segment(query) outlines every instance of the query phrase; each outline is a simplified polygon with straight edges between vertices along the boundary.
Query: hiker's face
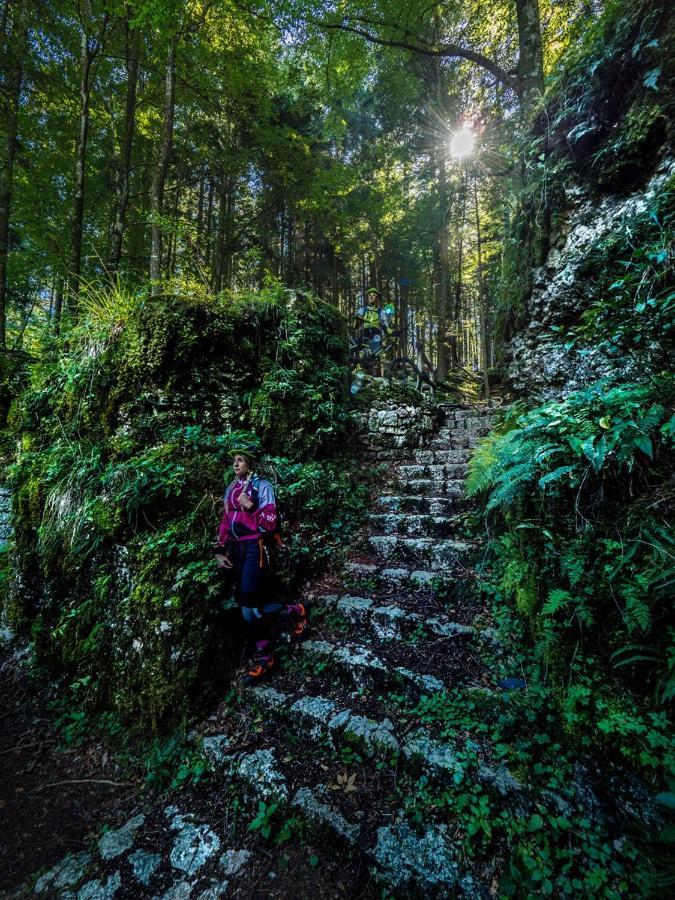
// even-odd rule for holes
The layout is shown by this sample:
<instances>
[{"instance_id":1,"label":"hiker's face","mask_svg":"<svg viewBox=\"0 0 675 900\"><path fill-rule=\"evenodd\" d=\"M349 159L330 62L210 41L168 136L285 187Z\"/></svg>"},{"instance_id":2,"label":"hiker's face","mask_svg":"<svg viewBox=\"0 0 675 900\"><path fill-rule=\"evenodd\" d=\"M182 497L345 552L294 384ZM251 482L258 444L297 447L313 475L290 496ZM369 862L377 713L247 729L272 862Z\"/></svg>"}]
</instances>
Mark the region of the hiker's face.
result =
<instances>
[{"instance_id":1,"label":"hiker's face","mask_svg":"<svg viewBox=\"0 0 675 900\"><path fill-rule=\"evenodd\" d=\"M373 306L376 305L377 301L377 295L373 293L368 295L367 300L369 306Z\"/></svg>"},{"instance_id":2,"label":"hiker's face","mask_svg":"<svg viewBox=\"0 0 675 900\"><path fill-rule=\"evenodd\" d=\"M238 454L233 457L233 468L234 472L237 477L244 477L250 472L250 463L248 459L242 455Z\"/></svg>"}]
</instances>

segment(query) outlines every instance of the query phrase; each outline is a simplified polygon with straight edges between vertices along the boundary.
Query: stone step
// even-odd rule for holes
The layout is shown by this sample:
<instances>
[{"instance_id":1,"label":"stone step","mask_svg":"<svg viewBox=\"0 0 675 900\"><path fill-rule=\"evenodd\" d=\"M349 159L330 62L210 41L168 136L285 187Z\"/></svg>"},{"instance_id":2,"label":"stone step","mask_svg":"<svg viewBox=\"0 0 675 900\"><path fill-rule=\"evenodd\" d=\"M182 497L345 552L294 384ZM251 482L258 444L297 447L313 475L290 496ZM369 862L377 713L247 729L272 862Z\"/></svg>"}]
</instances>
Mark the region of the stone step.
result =
<instances>
[{"instance_id":1,"label":"stone step","mask_svg":"<svg viewBox=\"0 0 675 900\"><path fill-rule=\"evenodd\" d=\"M446 515L436 516L425 514L397 513L374 513L369 515L368 519L374 529L378 534L415 536L447 537L452 533L454 524L452 519Z\"/></svg>"},{"instance_id":2,"label":"stone step","mask_svg":"<svg viewBox=\"0 0 675 900\"><path fill-rule=\"evenodd\" d=\"M449 433L445 431L439 431L436 436L426 441L423 449L432 451L445 450L464 451L473 452L477 444L478 437L468 432L461 432Z\"/></svg>"},{"instance_id":3,"label":"stone step","mask_svg":"<svg viewBox=\"0 0 675 900\"><path fill-rule=\"evenodd\" d=\"M395 483L396 491L397 494L415 495L422 497L464 498L464 479L451 479L443 481L434 481L428 478L407 480L398 478Z\"/></svg>"},{"instance_id":4,"label":"stone step","mask_svg":"<svg viewBox=\"0 0 675 900\"><path fill-rule=\"evenodd\" d=\"M493 406L489 407L485 404L460 404L448 402L437 404L437 408L444 414L446 421L451 419L460 420L477 416L486 417L491 417L495 415L495 409Z\"/></svg>"},{"instance_id":5,"label":"stone step","mask_svg":"<svg viewBox=\"0 0 675 900\"><path fill-rule=\"evenodd\" d=\"M450 441L462 437L466 437L470 440L476 442L490 431L491 425L491 421L486 417L467 417L467 418L448 424L443 425L435 434L435 438Z\"/></svg>"},{"instance_id":6,"label":"stone step","mask_svg":"<svg viewBox=\"0 0 675 900\"><path fill-rule=\"evenodd\" d=\"M311 823L314 835L327 838L327 847L339 853L341 847L360 847L376 865L379 884L401 896L461 896L475 898L490 897L487 889L462 869L445 825L425 822L416 833L406 824L404 811L377 813L369 821L368 833L376 836L362 846L363 821L370 818L366 807L352 812L350 822L337 807L341 792L333 793L326 784L306 785L290 792L280 772L276 749L272 747L230 757L218 748L215 757L211 749L220 736L204 740L204 750L217 768L224 769L247 793L249 806L259 799L270 802L271 798ZM447 784L456 779L463 767L455 749L447 743L436 741L422 730L401 739L394 734L394 727L388 719L374 720L354 713L349 709L338 709L330 699L319 696L309 696L296 700L271 688L260 686L251 690L254 699L271 717L292 722L294 733L308 745L315 745L320 734L333 746L337 742L359 748L365 757L379 765L398 760L397 772L408 767L414 773L423 772L434 783ZM495 783L489 769L483 765L487 779L479 769L476 779L487 785ZM503 783L512 777L504 770L499 774ZM360 769L367 772L374 764L362 762ZM511 778L513 791L521 787ZM275 792L270 793L270 780L275 786Z\"/></svg>"},{"instance_id":7,"label":"stone step","mask_svg":"<svg viewBox=\"0 0 675 900\"><path fill-rule=\"evenodd\" d=\"M442 464L423 465L421 464L407 464L399 465L396 469L396 477L400 479L410 480L423 479L430 479L435 482L443 482L454 479L465 479L467 472L467 467L465 463L448 465Z\"/></svg>"},{"instance_id":8,"label":"stone step","mask_svg":"<svg viewBox=\"0 0 675 900\"><path fill-rule=\"evenodd\" d=\"M398 691L402 689L412 697L442 691L444 686L442 681L434 676L413 671L405 667L393 667L366 647L348 643L341 646L337 646L325 640L309 640L302 645L303 653L316 660L330 665L334 673L351 684L358 690L381 690L394 686Z\"/></svg>"},{"instance_id":9,"label":"stone step","mask_svg":"<svg viewBox=\"0 0 675 900\"><path fill-rule=\"evenodd\" d=\"M376 559L385 562L400 561L420 569L426 568L432 571L444 570L466 562L470 556L473 546L467 542L447 539L402 537L393 535L377 535L368 537L368 547Z\"/></svg>"},{"instance_id":10,"label":"stone step","mask_svg":"<svg viewBox=\"0 0 675 900\"><path fill-rule=\"evenodd\" d=\"M413 454L413 463L421 465L445 464L452 465L468 464L472 454L471 449L465 448L456 449L448 448L442 449L422 449L416 450Z\"/></svg>"},{"instance_id":11,"label":"stone step","mask_svg":"<svg viewBox=\"0 0 675 900\"><path fill-rule=\"evenodd\" d=\"M494 630L490 629L479 631L473 626L460 624L441 614L434 616L423 616L393 604L382 604L372 598L346 594L342 595L324 594L315 598L316 605L335 611L352 624L357 625L361 628L370 628L380 641L399 641L414 632L420 632L429 637L471 637L484 638L493 642L495 638Z\"/></svg>"},{"instance_id":12,"label":"stone step","mask_svg":"<svg viewBox=\"0 0 675 900\"><path fill-rule=\"evenodd\" d=\"M359 562L347 562L344 568L345 576L351 583L358 584L364 583L369 586L378 587L414 589L441 587L452 581L452 577L449 573L435 572L425 569L417 569L407 566L390 567L379 564Z\"/></svg>"},{"instance_id":13,"label":"stone step","mask_svg":"<svg viewBox=\"0 0 675 900\"><path fill-rule=\"evenodd\" d=\"M376 506L389 513L417 513L435 516L450 516L460 511L465 502L461 496L451 497L423 496L390 494L392 495L382 495L376 499Z\"/></svg>"},{"instance_id":14,"label":"stone step","mask_svg":"<svg viewBox=\"0 0 675 900\"><path fill-rule=\"evenodd\" d=\"M231 737L227 735L214 735L204 738L202 750L215 769L223 772L243 790L245 803L251 807L258 801L283 805L299 811L317 829L325 834L331 841L337 838L348 845L356 845L361 829L359 824L350 822L332 805L329 790L322 785L304 785L291 792L278 758L284 754L285 750L277 751L277 747L268 747L249 752L228 753ZM317 723L323 724L323 719L317 717L322 707L332 708L331 702L320 698L306 698L316 701L317 711L313 717L311 713L303 720L296 711L294 722L303 726L310 740L317 734ZM255 697L269 710L274 711L276 701L287 696L271 689L270 697Z\"/></svg>"},{"instance_id":15,"label":"stone step","mask_svg":"<svg viewBox=\"0 0 675 900\"><path fill-rule=\"evenodd\" d=\"M325 697L315 695L297 698L264 685L247 689L249 696L274 718L292 721L296 735L305 738L308 745L315 744L320 737L329 737L332 747L344 742L359 748L366 757L376 760L398 758L398 771L409 772L418 778L421 774L440 785L449 783L462 768L458 749L451 741L434 738L425 728L419 728L407 735L406 726L399 728L388 718L375 719L356 714L351 709ZM522 791L523 787L503 766L492 767L481 761L477 766L476 777L479 782L492 787L503 795ZM207 742L214 739L204 739L204 751L209 759L214 759ZM260 765L256 764L254 771L259 774ZM270 766L266 763L263 771L268 771ZM266 785L262 790L269 792ZM271 758L267 752L266 761ZM262 799L268 799L267 792Z\"/></svg>"}]
</instances>

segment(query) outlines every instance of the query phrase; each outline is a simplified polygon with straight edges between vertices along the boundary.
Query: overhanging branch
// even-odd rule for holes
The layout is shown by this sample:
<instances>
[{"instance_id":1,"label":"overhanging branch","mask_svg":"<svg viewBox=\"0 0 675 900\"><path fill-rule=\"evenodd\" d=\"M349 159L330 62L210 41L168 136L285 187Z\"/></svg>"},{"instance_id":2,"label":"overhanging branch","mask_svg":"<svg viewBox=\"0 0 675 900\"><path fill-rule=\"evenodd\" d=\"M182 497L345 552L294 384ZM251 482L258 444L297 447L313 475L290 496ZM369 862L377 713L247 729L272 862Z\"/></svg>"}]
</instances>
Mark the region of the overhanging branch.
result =
<instances>
[{"instance_id":1,"label":"overhanging branch","mask_svg":"<svg viewBox=\"0 0 675 900\"><path fill-rule=\"evenodd\" d=\"M489 58L477 51L451 43L434 46L421 39L408 40L402 39L381 37L362 27L343 22L329 22L316 20L314 23L321 29L342 31L355 34L374 44L384 46L406 50L415 53L438 58L459 58L472 62L489 72L499 81L514 89L517 89L517 80L514 74L504 69Z\"/></svg>"}]
</instances>

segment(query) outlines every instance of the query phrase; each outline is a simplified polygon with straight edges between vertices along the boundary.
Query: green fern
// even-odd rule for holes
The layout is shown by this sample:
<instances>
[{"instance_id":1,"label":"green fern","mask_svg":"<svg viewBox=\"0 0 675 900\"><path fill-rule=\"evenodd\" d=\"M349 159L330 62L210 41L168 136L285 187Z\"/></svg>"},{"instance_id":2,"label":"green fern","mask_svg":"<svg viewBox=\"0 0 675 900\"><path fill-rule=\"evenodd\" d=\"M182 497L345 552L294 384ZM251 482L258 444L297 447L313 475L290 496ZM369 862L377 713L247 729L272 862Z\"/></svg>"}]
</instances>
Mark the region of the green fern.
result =
<instances>
[{"instance_id":1,"label":"green fern","mask_svg":"<svg viewBox=\"0 0 675 900\"><path fill-rule=\"evenodd\" d=\"M632 643L623 646L611 654L610 659L613 668L616 669L639 663L647 663L651 665L656 665L663 662L663 656L654 651L652 646L642 643Z\"/></svg>"}]
</instances>

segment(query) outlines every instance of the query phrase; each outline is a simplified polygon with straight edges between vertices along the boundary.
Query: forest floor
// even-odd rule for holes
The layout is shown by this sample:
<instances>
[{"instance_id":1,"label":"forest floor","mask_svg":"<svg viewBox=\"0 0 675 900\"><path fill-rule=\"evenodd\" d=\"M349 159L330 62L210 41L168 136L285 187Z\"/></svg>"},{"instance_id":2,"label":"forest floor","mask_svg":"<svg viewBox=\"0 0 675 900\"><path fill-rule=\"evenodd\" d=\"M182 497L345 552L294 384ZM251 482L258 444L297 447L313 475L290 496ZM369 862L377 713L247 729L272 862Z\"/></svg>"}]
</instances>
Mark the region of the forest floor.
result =
<instances>
[{"instance_id":1,"label":"forest floor","mask_svg":"<svg viewBox=\"0 0 675 900\"><path fill-rule=\"evenodd\" d=\"M98 740L72 748L64 743L46 688L40 688L38 681L29 676L26 653L17 653L0 660L0 760L0 893L9 892L24 883L37 868L50 868L67 854L80 851L82 847L95 838L102 822L132 815L138 804L143 782L125 780L115 759Z\"/></svg>"}]
</instances>

